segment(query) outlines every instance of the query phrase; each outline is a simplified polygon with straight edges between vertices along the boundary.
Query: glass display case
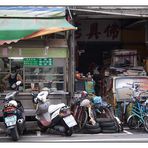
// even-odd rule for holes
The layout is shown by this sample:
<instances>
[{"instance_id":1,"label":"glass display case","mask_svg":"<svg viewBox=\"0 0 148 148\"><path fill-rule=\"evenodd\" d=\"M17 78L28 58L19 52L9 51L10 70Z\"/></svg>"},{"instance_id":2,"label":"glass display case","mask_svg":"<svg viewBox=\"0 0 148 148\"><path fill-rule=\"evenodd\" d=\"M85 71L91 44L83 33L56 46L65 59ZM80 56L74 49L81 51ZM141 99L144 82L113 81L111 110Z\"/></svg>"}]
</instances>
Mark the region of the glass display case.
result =
<instances>
[{"instance_id":1,"label":"glass display case","mask_svg":"<svg viewBox=\"0 0 148 148\"><path fill-rule=\"evenodd\" d=\"M64 90L64 71L63 67L57 67L41 66L40 67L36 66L28 67L30 66L26 67L24 67L24 83L25 89L31 88L31 83L39 83L40 87L50 87L57 88L57 90Z\"/></svg>"},{"instance_id":2,"label":"glass display case","mask_svg":"<svg viewBox=\"0 0 148 148\"><path fill-rule=\"evenodd\" d=\"M120 67L118 68L125 67L134 67L138 65L137 56L137 50L123 49L115 49L117 50L113 50L112 53L112 57L111 66L116 67Z\"/></svg>"},{"instance_id":3,"label":"glass display case","mask_svg":"<svg viewBox=\"0 0 148 148\"><path fill-rule=\"evenodd\" d=\"M55 88L58 90L66 91L66 82L67 78L66 71L66 60L63 58L0 58L0 80L1 82L2 78L10 72L11 72L11 67L16 67L17 69L17 73L18 73L22 76L23 80L23 91L27 92L27 89L30 93L32 86L31 88L31 84L34 85L36 85L37 84L40 88L45 87L51 88L49 87ZM2 93L3 89L3 85L0 85L0 90ZM8 89L8 87L5 88Z\"/></svg>"},{"instance_id":4,"label":"glass display case","mask_svg":"<svg viewBox=\"0 0 148 148\"><path fill-rule=\"evenodd\" d=\"M23 73L24 87L25 90L31 88L31 84L35 85L36 84L41 88L45 87L52 88L50 87L55 88L58 90L66 90L65 81L66 83L65 74L65 60L61 59L45 58L25 58L23 59L24 63L24 69Z\"/></svg>"}]
</instances>

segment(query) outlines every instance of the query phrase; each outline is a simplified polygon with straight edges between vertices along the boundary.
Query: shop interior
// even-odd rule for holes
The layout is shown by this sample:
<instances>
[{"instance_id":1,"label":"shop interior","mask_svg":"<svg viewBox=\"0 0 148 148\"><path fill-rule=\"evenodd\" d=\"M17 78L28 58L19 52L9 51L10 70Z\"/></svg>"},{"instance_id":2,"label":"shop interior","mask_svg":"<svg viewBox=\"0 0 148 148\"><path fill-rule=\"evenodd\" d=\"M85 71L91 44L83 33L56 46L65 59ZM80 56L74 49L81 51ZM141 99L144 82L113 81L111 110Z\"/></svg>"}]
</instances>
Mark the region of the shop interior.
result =
<instances>
[{"instance_id":1,"label":"shop interior","mask_svg":"<svg viewBox=\"0 0 148 148\"><path fill-rule=\"evenodd\" d=\"M91 66L94 62L95 64L95 65L99 67L100 69L104 67L102 66L108 66L110 63L111 58L111 54L112 50L116 49L120 49L121 46L120 43L110 43L104 44L106 43L92 42L78 42L78 46L77 55L77 65L76 70L77 70L85 75L89 72L93 73L92 72L91 70Z\"/></svg>"},{"instance_id":2,"label":"shop interior","mask_svg":"<svg viewBox=\"0 0 148 148\"><path fill-rule=\"evenodd\" d=\"M32 91L32 84L34 88L35 87L39 87L40 89L44 87L53 88L54 88L57 90L64 90L65 88L64 79L64 74L65 70L63 66L56 66L56 64L58 60L57 59L49 58L24 58L14 57L10 58L6 57L2 57L4 58L0 58L0 68L1 66L0 73L0 77L1 83L0 90L1 92L8 91L9 91L9 87L8 80L5 87L3 83L2 84L2 80L7 74L11 73L12 68L15 68L17 73L20 74L23 80L23 90L21 91Z\"/></svg>"}]
</instances>

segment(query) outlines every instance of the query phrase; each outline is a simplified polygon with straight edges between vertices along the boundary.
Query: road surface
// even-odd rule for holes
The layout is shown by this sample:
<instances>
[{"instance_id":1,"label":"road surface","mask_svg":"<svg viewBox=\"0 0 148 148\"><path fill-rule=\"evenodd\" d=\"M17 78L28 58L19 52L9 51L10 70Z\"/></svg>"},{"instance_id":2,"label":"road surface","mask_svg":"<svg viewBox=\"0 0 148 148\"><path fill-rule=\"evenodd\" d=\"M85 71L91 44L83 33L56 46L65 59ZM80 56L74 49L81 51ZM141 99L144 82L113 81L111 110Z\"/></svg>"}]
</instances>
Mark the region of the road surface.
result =
<instances>
[{"instance_id":1,"label":"road surface","mask_svg":"<svg viewBox=\"0 0 148 148\"><path fill-rule=\"evenodd\" d=\"M143 129L139 130L131 130L127 128L124 128L124 131L120 133L107 133L89 134L83 134L75 133L70 137L66 137L62 135L52 134L47 133L49 132L43 133L42 133L39 131L29 132L20 137L19 141L16 142L18 143L72 143L70 142L77 143L108 143L106 142L111 143L109 142L116 143L133 142L144 143L148 143L148 133L146 133ZM6 134L1 134L0 137L0 143L7 142L13 142L10 137L5 135Z\"/></svg>"}]
</instances>

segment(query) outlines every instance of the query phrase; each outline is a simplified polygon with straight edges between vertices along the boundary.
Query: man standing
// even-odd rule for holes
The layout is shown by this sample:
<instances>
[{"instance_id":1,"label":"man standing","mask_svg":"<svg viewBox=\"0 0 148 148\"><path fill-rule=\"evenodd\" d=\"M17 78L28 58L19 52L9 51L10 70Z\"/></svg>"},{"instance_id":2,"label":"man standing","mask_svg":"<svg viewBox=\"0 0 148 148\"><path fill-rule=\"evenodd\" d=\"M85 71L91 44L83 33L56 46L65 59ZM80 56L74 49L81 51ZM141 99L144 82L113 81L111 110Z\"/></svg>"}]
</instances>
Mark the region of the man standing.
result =
<instances>
[{"instance_id":1,"label":"man standing","mask_svg":"<svg viewBox=\"0 0 148 148\"><path fill-rule=\"evenodd\" d=\"M5 88L7 88L7 80L9 84L8 85L9 85L8 88L8 89L15 90L16 89L16 85L15 85L17 81L19 81L23 82L23 80L20 74L17 73L17 68L16 67L12 67L11 72L5 76L2 80L3 84L4 82Z\"/></svg>"}]
</instances>

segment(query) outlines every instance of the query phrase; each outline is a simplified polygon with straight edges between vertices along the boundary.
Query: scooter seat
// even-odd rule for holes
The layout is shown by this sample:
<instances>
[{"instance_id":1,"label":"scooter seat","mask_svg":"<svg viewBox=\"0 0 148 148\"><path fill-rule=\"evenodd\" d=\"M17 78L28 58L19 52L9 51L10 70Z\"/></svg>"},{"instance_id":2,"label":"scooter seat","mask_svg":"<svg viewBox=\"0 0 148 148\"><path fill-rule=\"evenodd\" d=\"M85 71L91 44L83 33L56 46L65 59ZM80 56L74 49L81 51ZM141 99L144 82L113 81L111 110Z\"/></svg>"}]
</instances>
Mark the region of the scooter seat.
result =
<instances>
[{"instance_id":1,"label":"scooter seat","mask_svg":"<svg viewBox=\"0 0 148 148\"><path fill-rule=\"evenodd\" d=\"M5 100L9 100L11 98L15 97L18 93L18 91L14 91L9 93L8 93L5 98Z\"/></svg>"},{"instance_id":2,"label":"scooter seat","mask_svg":"<svg viewBox=\"0 0 148 148\"><path fill-rule=\"evenodd\" d=\"M60 108L66 105L63 103L59 103L61 104L54 105L50 105L48 109L48 111L50 114L54 112Z\"/></svg>"}]
</instances>

